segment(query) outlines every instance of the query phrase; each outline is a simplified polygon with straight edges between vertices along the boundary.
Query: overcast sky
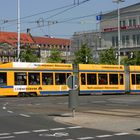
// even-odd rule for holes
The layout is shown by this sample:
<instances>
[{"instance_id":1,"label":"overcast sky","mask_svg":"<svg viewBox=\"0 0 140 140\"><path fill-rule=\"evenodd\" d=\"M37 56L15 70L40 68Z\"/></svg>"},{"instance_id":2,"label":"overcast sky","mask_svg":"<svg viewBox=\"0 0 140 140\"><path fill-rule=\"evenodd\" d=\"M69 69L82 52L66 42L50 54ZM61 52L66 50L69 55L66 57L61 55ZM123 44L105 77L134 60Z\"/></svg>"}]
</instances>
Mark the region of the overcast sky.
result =
<instances>
[{"instance_id":1,"label":"overcast sky","mask_svg":"<svg viewBox=\"0 0 140 140\"><path fill-rule=\"evenodd\" d=\"M64 38L70 38L73 34L75 32L81 31L92 30L96 29L97 22L96 19L96 15L97 15L102 12L102 13L109 12L113 10L117 9L117 4L112 2L112 0L20 0L20 8L21 28L21 32L26 32L26 29L29 28L31 29L31 34L35 36L41 36L48 35L53 37ZM0 30L3 31L10 31L17 32L17 1L19 0L0 0L1 4L0 5ZM121 3L121 7L123 7L140 2L139 0L125 0L125 2Z\"/></svg>"}]
</instances>

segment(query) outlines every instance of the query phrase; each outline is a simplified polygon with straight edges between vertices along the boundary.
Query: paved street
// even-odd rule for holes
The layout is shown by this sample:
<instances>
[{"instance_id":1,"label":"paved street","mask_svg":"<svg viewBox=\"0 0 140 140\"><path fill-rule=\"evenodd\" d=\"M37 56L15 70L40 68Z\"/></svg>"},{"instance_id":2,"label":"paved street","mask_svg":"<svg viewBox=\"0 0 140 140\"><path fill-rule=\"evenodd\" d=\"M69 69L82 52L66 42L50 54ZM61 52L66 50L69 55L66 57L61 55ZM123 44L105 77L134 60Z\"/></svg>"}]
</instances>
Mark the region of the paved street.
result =
<instances>
[{"instance_id":1,"label":"paved street","mask_svg":"<svg viewBox=\"0 0 140 140\"><path fill-rule=\"evenodd\" d=\"M120 95L111 96L113 95L105 96L79 96L79 106L76 110L75 118L74 116L73 118L71 110L68 107L68 97L64 96L56 97L57 96L47 97L23 98L10 98L8 97L4 98L0 98L0 139L5 139L26 140L30 139L39 140L47 139L52 140L58 139L63 140L81 140L98 139L102 140L106 139L111 140L133 140L140 140L140 130L139 132L140 125L139 121L140 121L140 95L131 95L133 96L124 95L118 96Z\"/></svg>"}]
</instances>

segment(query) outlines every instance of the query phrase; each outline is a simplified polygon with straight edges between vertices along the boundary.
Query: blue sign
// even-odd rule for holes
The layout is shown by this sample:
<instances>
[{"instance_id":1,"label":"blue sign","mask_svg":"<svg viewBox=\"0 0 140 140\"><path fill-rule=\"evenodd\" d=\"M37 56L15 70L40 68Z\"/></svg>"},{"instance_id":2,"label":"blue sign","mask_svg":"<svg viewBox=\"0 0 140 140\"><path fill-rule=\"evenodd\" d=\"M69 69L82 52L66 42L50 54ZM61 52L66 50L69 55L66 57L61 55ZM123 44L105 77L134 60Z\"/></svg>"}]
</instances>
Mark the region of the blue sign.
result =
<instances>
[{"instance_id":1,"label":"blue sign","mask_svg":"<svg viewBox=\"0 0 140 140\"><path fill-rule=\"evenodd\" d=\"M101 15L97 15L96 18L96 20L100 21L101 19Z\"/></svg>"}]
</instances>

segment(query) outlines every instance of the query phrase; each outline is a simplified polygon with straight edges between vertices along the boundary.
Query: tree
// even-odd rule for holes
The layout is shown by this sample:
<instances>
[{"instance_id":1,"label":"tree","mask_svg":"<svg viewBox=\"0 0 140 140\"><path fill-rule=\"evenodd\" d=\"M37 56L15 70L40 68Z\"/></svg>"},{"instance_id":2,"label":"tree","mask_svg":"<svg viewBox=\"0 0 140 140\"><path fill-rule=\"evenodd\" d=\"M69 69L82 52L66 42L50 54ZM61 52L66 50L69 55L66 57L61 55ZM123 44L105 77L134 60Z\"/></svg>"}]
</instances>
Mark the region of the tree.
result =
<instances>
[{"instance_id":1,"label":"tree","mask_svg":"<svg viewBox=\"0 0 140 140\"><path fill-rule=\"evenodd\" d=\"M81 49L75 52L75 55L74 64L80 64L78 63L85 64L92 64L93 63L93 59L92 52L88 46L87 48L87 44L82 44Z\"/></svg>"},{"instance_id":2,"label":"tree","mask_svg":"<svg viewBox=\"0 0 140 140\"><path fill-rule=\"evenodd\" d=\"M52 63L61 63L62 61L61 56L61 52L54 48L54 49L51 50L51 54L47 61L47 62Z\"/></svg>"},{"instance_id":3,"label":"tree","mask_svg":"<svg viewBox=\"0 0 140 140\"><path fill-rule=\"evenodd\" d=\"M20 53L20 60L24 62L39 62L39 58L38 57L36 53L35 55L35 51L30 48L30 46L25 46L24 48Z\"/></svg>"},{"instance_id":4,"label":"tree","mask_svg":"<svg viewBox=\"0 0 140 140\"><path fill-rule=\"evenodd\" d=\"M131 54L130 52L129 56L127 56L123 59L121 63L124 65L140 65L140 52L136 51Z\"/></svg>"},{"instance_id":5,"label":"tree","mask_svg":"<svg viewBox=\"0 0 140 140\"><path fill-rule=\"evenodd\" d=\"M100 52L99 55L99 63L102 64L117 64L118 62L118 60L114 57L116 57L115 52L115 50L111 47L110 49L106 49L106 50Z\"/></svg>"}]
</instances>

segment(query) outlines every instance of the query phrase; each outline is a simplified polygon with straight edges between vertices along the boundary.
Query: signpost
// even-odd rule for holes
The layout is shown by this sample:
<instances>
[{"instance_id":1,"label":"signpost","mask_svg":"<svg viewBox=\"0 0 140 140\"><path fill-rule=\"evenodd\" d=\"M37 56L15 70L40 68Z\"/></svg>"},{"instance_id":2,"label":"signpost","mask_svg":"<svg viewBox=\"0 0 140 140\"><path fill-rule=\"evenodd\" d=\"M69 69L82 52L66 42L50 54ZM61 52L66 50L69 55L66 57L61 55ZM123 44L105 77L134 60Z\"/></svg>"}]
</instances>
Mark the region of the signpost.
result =
<instances>
[{"instance_id":1,"label":"signpost","mask_svg":"<svg viewBox=\"0 0 140 140\"><path fill-rule=\"evenodd\" d=\"M75 110L78 105L78 100L79 86L79 81L77 76L75 75L70 75L67 80L67 84L69 88L69 108L72 109L73 118L75 115Z\"/></svg>"}]
</instances>

